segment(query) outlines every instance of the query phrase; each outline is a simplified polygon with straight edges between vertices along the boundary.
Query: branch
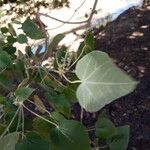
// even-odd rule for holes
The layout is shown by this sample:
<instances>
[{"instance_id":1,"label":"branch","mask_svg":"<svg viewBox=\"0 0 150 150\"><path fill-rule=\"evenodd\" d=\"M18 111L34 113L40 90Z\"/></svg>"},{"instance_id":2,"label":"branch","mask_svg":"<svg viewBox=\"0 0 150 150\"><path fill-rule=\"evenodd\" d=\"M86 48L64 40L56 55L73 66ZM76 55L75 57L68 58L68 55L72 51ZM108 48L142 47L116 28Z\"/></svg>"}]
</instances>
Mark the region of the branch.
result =
<instances>
[{"instance_id":1,"label":"branch","mask_svg":"<svg viewBox=\"0 0 150 150\"><path fill-rule=\"evenodd\" d=\"M70 21L74 16L76 13L83 5L86 1L87 0L84 0L78 8L76 9L75 10L71 17L66 21L61 20L57 18L50 16L46 14L40 13L38 14L44 16L57 21L63 23L63 24L55 28L58 28L62 26L67 23L68 24L79 24L86 23L88 20L83 21L79 22L70 22ZM52 30L51 28L50 30Z\"/></svg>"},{"instance_id":2,"label":"branch","mask_svg":"<svg viewBox=\"0 0 150 150\"><path fill-rule=\"evenodd\" d=\"M79 22L74 22L64 21L51 16L47 15L48 14L39 13L40 16L44 16L57 21L65 24L80 24L88 22L87 21L87 20ZM69 18L69 20L70 20L70 19Z\"/></svg>"},{"instance_id":3,"label":"branch","mask_svg":"<svg viewBox=\"0 0 150 150\"><path fill-rule=\"evenodd\" d=\"M90 24L92 19L95 12L95 11L97 4L98 0L95 0L91 13L88 19L88 23Z\"/></svg>"}]
</instances>

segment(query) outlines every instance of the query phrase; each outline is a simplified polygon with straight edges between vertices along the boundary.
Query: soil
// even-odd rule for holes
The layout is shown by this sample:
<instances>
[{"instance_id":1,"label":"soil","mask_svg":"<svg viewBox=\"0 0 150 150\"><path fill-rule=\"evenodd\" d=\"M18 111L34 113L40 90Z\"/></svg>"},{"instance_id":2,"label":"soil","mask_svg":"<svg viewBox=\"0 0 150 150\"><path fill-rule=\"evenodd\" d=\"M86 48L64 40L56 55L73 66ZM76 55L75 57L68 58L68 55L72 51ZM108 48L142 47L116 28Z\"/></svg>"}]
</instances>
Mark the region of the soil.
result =
<instances>
[{"instance_id":1,"label":"soil","mask_svg":"<svg viewBox=\"0 0 150 150\"><path fill-rule=\"evenodd\" d=\"M110 104L106 106L96 114L92 114L84 112L83 115L83 123L88 127L93 126L98 115L102 111L106 111L109 117L117 126L124 125L130 125L130 141L128 146L128 150L150 150L150 40L149 42L150 36L150 9L147 7L140 9L136 9L134 8L130 9L120 16L114 21L110 23L103 29L95 30L95 49L107 52L117 65L125 71L130 75L136 80L139 81L137 88L130 94L116 100ZM78 105L76 103L73 113L79 109ZM91 132L90 137L95 136ZM79 118L79 114L76 114L76 117Z\"/></svg>"}]
</instances>

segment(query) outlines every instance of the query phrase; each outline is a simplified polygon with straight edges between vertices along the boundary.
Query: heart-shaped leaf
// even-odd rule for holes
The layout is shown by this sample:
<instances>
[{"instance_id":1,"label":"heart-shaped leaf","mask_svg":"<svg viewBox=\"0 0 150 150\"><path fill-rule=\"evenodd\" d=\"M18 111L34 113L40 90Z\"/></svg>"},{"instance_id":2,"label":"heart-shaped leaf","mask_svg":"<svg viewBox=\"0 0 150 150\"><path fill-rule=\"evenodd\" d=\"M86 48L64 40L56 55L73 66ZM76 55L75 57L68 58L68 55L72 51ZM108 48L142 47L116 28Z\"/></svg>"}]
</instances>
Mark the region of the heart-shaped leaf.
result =
<instances>
[{"instance_id":1,"label":"heart-shaped leaf","mask_svg":"<svg viewBox=\"0 0 150 150\"><path fill-rule=\"evenodd\" d=\"M112 136L113 137L108 138L107 141L107 142L109 146L110 150L126 150L128 145L129 139L129 133L130 129L128 125L124 126L122 126L117 128L117 134Z\"/></svg>"},{"instance_id":2,"label":"heart-shaped leaf","mask_svg":"<svg viewBox=\"0 0 150 150\"><path fill-rule=\"evenodd\" d=\"M62 120L62 121L57 128L53 128L50 132L50 136L52 143L54 146L56 150L89 150L89 142L88 135L86 131L86 130L82 124L76 121L72 120Z\"/></svg>"},{"instance_id":3,"label":"heart-shaped leaf","mask_svg":"<svg viewBox=\"0 0 150 150\"><path fill-rule=\"evenodd\" d=\"M137 83L137 82L134 81L114 64L112 62L108 55L106 53L98 51L94 51L81 58L78 62L75 70L76 74L81 81L81 83L78 88L76 93L77 95L78 100L81 106L90 112L94 112L97 111L107 104L120 97L132 92L135 87Z\"/></svg>"},{"instance_id":4,"label":"heart-shaped leaf","mask_svg":"<svg viewBox=\"0 0 150 150\"><path fill-rule=\"evenodd\" d=\"M45 38L45 33L39 28L38 27L34 22L35 21L33 21L28 18L27 18L23 24L22 23L22 28L24 32L24 34L25 32L27 36L32 39L40 39Z\"/></svg>"},{"instance_id":5,"label":"heart-shaped leaf","mask_svg":"<svg viewBox=\"0 0 150 150\"><path fill-rule=\"evenodd\" d=\"M111 121L112 120L107 119L109 118L103 117L99 117L97 122L96 123L95 127L96 129L96 134L98 138L106 139L111 136L115 134L117 131L116 127L115 126Z\"/></svg>"},{"instance_id":6,"label":"heart-shaped leaf","mask_svg":"<svg viewBox=\"0 0 150 150\"><path fill-rule=\"evenodd\" d=\"M27 43L28 41L28 40L26 36L27 35L21 34L19 34L17 38L17 42L21 43L19 44Z\"/></svg>"}]
</instances>

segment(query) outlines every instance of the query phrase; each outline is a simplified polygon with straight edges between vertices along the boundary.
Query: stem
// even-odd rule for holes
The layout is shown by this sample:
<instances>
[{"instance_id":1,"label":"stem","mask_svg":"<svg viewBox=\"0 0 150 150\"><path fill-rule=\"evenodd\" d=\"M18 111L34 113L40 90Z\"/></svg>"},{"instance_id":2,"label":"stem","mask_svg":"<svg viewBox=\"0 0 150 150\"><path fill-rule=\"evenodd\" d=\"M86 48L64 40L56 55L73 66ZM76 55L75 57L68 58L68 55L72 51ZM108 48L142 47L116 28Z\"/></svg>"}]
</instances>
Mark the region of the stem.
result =
<instances>
[{"instance_id":1,"label":"stem","mask_svg":"<svg viewBox=\"0 0 150 150\"><path fill-rule=\"evenodd\" d=\"M27 110L33 114L38 117L51 124L55 126L56 127L57 127L59 126L55 123L39 115L28 108L23 104L23 107Z\"/></svg>"},{"instance_id":2,"label":"stem","mask_svg":"<svg viewBox=\"0 0 150 150\"><path fill-rule=\"evenodd\" d=\"M21 120L21 112L22 114L21 110L21 108L18 113L19 113L17 126L16 129L16 133L18 131Z\"/></svg>"},{"instance_id":3,"label":"stem","mask_svg":"<svg viewBox=\"0 0 150 150\"><path fill-rule=\"evenodd\" d=\"M4 69L0 71L0 74L4 72L6 69L5 67Z\"/></svg>"},{"instance_id":4,"label":"stem","mask_svg":"<svg viewBox=\"0 0 150 150\"><path fill-rule=\"evenodd\" d=\"M84 51L84 46L80 54L76 60L71 64L68 70L70 70L78 61L82 55Z\"/></svg>"},{"instance_id":5,"label":"stem","mask_svg":"<svg viewBox=\"0 0 150 150\"><path fill-rule=\"evenodd\" d=\"M1 136L0 137L0 141L4 135L8 132L10 127L15 119L20 109L20 108L19 106L13 117L9 124Z\"/></svg>"},{"instance_id":6,"label":"stem","mask_svg":"<svg viewBox=\"0 0 150 150\"><path fill-rule=\"evenodd\" d=\"M24 114L23 107L21 107L22 117L22 140L24 136L24 121L25 123L24 118Z\"/></svg>"},{"instance_id":7,"label":"stem","mask_svg":"<svg viewBox=\"0 0 150 150\"><path fill-rule=\"evenodd\" d=\"M73 81L69 80L63 73L62 76L67 82L68 82L72 84L79 83L83 82L81 80L77 80Z\"/></svg>"}]
</instances>

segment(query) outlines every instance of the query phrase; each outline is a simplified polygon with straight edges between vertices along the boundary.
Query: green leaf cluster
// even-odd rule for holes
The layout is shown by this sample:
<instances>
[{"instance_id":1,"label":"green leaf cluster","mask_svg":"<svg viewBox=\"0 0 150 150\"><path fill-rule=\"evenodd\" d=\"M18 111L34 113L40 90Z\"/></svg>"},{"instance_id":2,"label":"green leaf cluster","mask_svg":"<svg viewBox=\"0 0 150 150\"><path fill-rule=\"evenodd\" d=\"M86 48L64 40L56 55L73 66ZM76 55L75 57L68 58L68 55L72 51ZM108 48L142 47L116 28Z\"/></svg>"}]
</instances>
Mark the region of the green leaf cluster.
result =
<instances>
[{"instance_id":1,"label":"green leaf cluster","mask_svg":"<svg viewBox=\"0 0 150 150\"><path fill-rule=\"evenodd\" d=\"M84 41L80 46L78 52L70 53L67 47L63 46L58 46L59 42L66 36L62 34L56 35L47 46L39 44L34 54L32 47L28 42L29 39L37 40L46 38L46 34L44 30L39 27L35 22L28 17L22 24L21 30L25 33L17 35L12 24L8 24L6 27L2 27L1 30L3 37L0 41L0 108L2 108L2 114L0 120L0 150L71 150L89 150L93 148L91 143L95 142L96 148L100 146L96 140L102 139L106 141L107 148L111 150L126 150L129 140L129 125L116 127L112 121L104 116L100 115L95 125L94 129L96 137L94 141L91 140L88 133L88 128L82 124L80 120L73 120L72 107L75 103L79 103L81 107L85 109L86 112L96 112L103 108L107 104L122 96L126 95L133 91L137 83L114 64L108 54L100 51L94 51L94 37L91 32L87 32ZM17 42L21 44L26 44L25 55L20 51L16 54L15 52L16 48L12 45ZM46 47L44 52L40 51L45 47ZM44 64L45 60L49 62L48 64Z\"/></svg>"}]
</instances>

